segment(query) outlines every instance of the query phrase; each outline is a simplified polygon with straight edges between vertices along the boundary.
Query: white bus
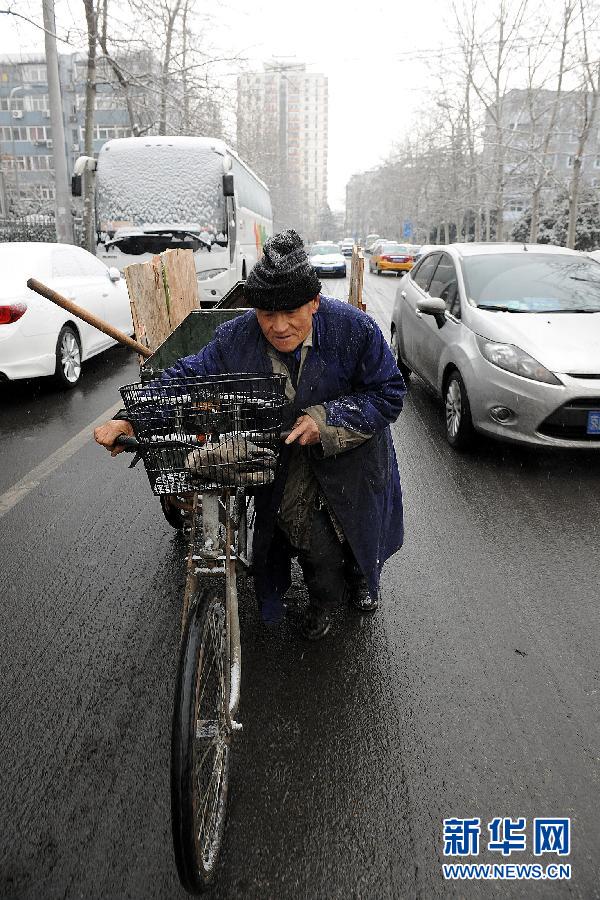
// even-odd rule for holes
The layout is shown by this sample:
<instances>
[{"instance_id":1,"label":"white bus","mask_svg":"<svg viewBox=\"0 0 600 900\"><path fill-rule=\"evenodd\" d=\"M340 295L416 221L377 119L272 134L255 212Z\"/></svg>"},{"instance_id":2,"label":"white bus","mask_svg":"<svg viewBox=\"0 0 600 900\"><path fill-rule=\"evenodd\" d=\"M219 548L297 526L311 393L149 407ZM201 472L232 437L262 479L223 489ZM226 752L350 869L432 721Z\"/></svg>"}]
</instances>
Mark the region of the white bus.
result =
<instances>
[{"instance_id":1,"label":"white bus","mask_svg":"<svg viewBox=\"0 0 600 900\"><path fill-rule=\"evenodd\" d=\"M75 168L76 172L91 167L95 169L95 208L98 257L108 265L121 269L130 264L144 261L168 248L193 249L201 301L216 303L239 279L244 279L261 254L264 242L272 233L272 213L269 189L222 140L203 137L163 137L130 138L110 140L101 147L95 168L91 160Z\"/></svg>"}]
</instances>

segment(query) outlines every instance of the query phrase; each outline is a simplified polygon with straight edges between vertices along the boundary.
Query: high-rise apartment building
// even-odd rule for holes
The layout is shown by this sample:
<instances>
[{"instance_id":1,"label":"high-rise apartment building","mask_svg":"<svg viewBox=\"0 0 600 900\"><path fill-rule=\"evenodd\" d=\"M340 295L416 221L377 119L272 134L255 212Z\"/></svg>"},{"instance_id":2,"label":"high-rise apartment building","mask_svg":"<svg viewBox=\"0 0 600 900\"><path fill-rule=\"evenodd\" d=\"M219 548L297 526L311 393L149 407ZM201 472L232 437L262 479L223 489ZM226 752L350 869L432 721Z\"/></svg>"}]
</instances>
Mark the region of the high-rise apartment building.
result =
<instances>
[{"instance_id":1,"label":"high-rise apartment building","mask_svg":"<svg viewBox=\"0 0 600 900\"><path fill-rule=\"evenodd\" d=\"M327 209L328 109L328 88L326 75L306 72L306 64L274 61L264 64L264 72L244 74L238 77L237 143L240 154L264 179L271 189L275 230L293 226L308 240L318 239L321 218Z\"/></svg>"}]
</instances>

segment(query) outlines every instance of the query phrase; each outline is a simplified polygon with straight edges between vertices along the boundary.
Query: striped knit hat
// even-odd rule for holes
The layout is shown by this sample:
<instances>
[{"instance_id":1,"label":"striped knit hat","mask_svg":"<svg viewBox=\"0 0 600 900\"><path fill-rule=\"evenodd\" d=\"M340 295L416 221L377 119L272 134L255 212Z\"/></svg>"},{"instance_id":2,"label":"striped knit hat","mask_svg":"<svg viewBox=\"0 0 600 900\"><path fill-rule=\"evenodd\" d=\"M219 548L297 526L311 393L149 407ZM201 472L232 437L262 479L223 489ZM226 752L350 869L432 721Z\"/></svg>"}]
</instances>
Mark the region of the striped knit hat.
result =
<instances>
[{"instance_id":1,"label":"striped knit hat","mask_svg":"<svg viewBox=\"0 0 600 900\"><path fill-rule=\"evenodd\" d=\"M279 311L296 309L317 296L321 289L321 284L314 269L311 265L304 249L302 240L296 232L290 229L271 237L264 245L263 256L251 269L244 286L244 292L247 303L252 307L263 310Z\"/></svg>"}]
</instances>

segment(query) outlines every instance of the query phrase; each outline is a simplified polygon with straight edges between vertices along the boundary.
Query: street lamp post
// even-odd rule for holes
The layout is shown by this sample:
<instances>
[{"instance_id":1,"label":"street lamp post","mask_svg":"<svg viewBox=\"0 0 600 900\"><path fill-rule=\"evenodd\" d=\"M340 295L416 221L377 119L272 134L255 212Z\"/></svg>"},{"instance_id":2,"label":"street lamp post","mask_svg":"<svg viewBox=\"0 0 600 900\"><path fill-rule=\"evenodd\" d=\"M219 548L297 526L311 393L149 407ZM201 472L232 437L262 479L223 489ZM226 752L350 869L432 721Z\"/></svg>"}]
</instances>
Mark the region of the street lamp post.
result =
<instances>
[{"instance_id":1,"label":"street lamp post","mask_svg":"<svg viewBox=\"0 0 600 900\"><path fill-rule=\"evenodd\" d=\"M59 67L55 33L56 29L54 14L54 0L42 0L47 73L48 90L53 139L55 182L56 226L57 240L62 243L73 243L73 226L70 208L70 196L68 184L66 151L62 104L59 75Z\"/></svg>"}]
</instances>

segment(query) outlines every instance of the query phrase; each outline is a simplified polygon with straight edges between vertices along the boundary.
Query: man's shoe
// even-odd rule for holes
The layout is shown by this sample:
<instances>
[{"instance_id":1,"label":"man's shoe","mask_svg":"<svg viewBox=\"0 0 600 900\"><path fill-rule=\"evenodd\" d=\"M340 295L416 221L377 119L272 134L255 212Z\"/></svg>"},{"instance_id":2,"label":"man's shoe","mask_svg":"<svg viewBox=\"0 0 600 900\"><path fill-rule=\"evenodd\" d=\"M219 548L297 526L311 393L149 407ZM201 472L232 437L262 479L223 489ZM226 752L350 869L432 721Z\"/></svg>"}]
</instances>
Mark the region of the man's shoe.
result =
<instances>
[{"instance_id":1,"label":"man's shoe","mask_svg":"<svg viewBox=\"0 0 600 900\"><path fill-rule=\"evenodd\" d=\"M359 611L364 614L374 613L377 609L379 605L379 594L374 596L369 591L366 582L348 587L348 597L350 605Z\"/></svg>"},{"instance_id":2,"label":"man's shoe","mask_svg":"<svg viewBox=\"0 0 600 900\"><path fill-rule=\"evenodd\" d=\"M300 624L300 630L304 637L313 641L321 639L329 632L331 625L330 618L324 610L311 604L306 610Z\"/></svg>"}]
</instances>

